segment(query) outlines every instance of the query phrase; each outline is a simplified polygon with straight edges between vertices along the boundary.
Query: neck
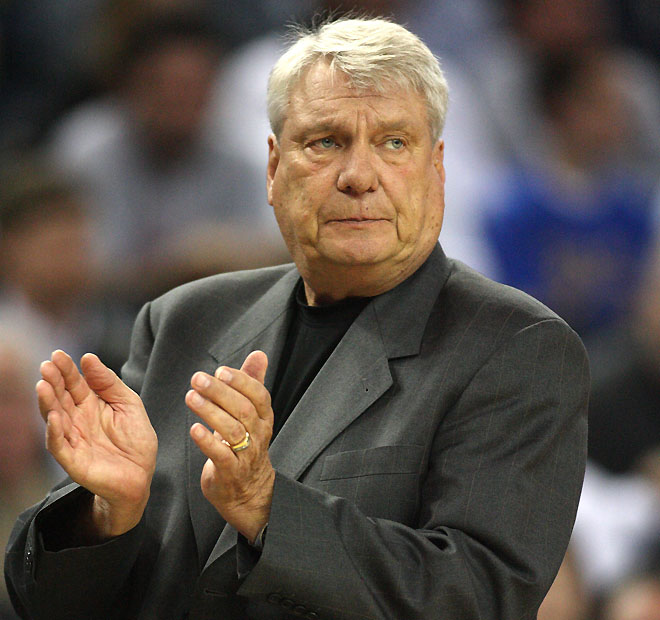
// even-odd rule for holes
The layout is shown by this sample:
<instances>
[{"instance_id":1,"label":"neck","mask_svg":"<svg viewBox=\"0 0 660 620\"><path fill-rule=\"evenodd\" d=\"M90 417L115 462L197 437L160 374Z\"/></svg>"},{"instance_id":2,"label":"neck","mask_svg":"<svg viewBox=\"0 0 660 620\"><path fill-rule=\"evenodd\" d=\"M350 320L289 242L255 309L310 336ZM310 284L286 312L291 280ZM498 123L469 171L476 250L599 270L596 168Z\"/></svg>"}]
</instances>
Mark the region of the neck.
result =
<instances>
[{"instance_id":1,"label":"neck","mask_svg":"<svg viewBox=\"0 0 660 620\"><path fill-rule=\"evenodd\" d=\"M329 268L314 270L309 264L297 266L303 278L308 305L314 306L327 305L349 298L362 297L374 297L393 289L415 272L428 257L424 255L423 260L412 263L405 263L393 266L389 263L382 265L364 265L360 266L350 265L333 265Z\"/></svg>"}]
</instances>

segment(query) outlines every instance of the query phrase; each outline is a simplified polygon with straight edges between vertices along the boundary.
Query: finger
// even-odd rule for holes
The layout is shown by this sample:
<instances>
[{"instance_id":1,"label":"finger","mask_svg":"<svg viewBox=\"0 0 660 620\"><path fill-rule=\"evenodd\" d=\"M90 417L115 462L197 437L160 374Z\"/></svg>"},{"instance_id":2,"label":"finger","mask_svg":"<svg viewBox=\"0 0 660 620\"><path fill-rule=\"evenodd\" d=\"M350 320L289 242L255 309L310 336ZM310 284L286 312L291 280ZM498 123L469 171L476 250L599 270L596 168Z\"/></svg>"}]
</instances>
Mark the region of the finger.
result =
<instances>
[{"instance_id":1,"label":"finger","mask_svg":"<svg viewBox=\"0 0 660 620\"><path fill-rule=\"evenodd\" d=\"M260 418L268 420L272 417L271 400L270 394L263 384L268 362L265 353L258 351L249 354L239 371L222 366L218 368L215 374L216 377L242 395L252 404Z\"/></svg>"},{"instance_id":2,"label":"finger","mask_svg":"<svg viewBox=\"0 0 660 620\"><path fill-rule=\"evenodd\" d=\"M75 406L68 392L63 389L63 380L57 368L50 362L44 362L41 367L41 373L44 378L38 382L35 387L40 413L46 423L49 412L56 411L61 414L64 431L67 435L71 427L71 420L68 412ZM61 393L57 392L53 384L54 381L59 383L62 387Z\"/></svg>"},{"instance_id":3,"label":"finger","mask_svg":"<svg viewBox=\"0 0 660 620\"><path fill-rule=\"evenodd\" d=\"M191 437L202 452L208 458L220 469L225 465L230 464L236 461L237 456L230 447L225 444L219 436L210 431L200 423L194 423L190 430Z\"/></svg>"},{"instance_id":4,"label":"finger","mask_svg":"<svg viewBox=\"0 0 660 620\"><path fill-rule=\"evenodd\" d=\"M226 439L231 444L235 444L241 441L245 436L246 428L244 424L235 417L219 407L195 390L190 390L186 395L185 400L188 407L214 430L218 432L222 438Z\"/></svg>"},{"instance_id":5,"label":"finger","mask_svg":"<svg viewBox=\"0 0 660 620\"><path fill-rule=\"evenodd\" d=\"M86 382L93 391L101 398L108 403L115 405L129 404L133 405L139 400L139 396L122 381L115 372L104 364L95 354L87 353L81 359L81 368Z\"/></svg>"},{"instance_id":6,"label":"finger","mask_svg":"<svg viewBox=\"0 0 660 620\"><path fill-rule=\"evenodd\" d=\"M65 436L62 421L62 417L57 411L51 411L47 417L46 442L46 446L48 450L59 464L68 472L73 456L73 451L69 442Z\"/></svg>"},{"instance_id":7,"label":"finger","mask_svg":"<svg viewBox=\"0 0 660 620\"><path fill-rule=\"evenodd\" d=\"M81 403L90 395L90 388L70 356L61 350L57 350L52 354L51 359L62 375L64 382L64 388L70 395L76 405Z\"/></svg>"},{"instance_id":8,"label":"finger","mask_svg":"<svg viewBox=\"0 0 660 620\"><path fill-rule=\"evenodd\" d=\"M224 381L218 378L240 373L238 370L222 367L217 371L218 377L213 377L201 371L194 374L191 380L191 387L203 397L240 422L250 429L259 417L255 404L250 400L249 395L244 395L231 384L231 379ZM255 387L260 386L261 390L266 390L255 380L244 375L246 379L254 383Z\"/></svg>"},{"instance_id":9,"label":"finger","mask_svg":"<svg viewBox=\"0 0 660 620\"><path fill-rule=\"evenodd\" d=\"M241 370L251 377L257 380L259 383L264 384L268 361L267 355L262 351L257 350L250 353L246 358L241 367Z\"/></svg>"},{"instance_id":10,"label":"finger","mask_svg":"<svg viewBox=\"0 0 660 620\"><path fill-rule=\"evenodd\" d=\"M52 384L46 380L42 379L37 382L35 387L40 413L45 422L47 422L48 413L61 407L60 403L56 396Z\"/></svg>"},{"instance_id":11,"label":"finger","mask_svg":"<svg viewBox=\"0 0 660 620\"><path fill-rule=\"evenodd\" d=\"M51 385L56 399L63 409L68 411L76 406L70 394L66 389L65 382L60 369L51 361L44 361L40 367L40 372L44 380Z\"/></svg>"}]
</instances>

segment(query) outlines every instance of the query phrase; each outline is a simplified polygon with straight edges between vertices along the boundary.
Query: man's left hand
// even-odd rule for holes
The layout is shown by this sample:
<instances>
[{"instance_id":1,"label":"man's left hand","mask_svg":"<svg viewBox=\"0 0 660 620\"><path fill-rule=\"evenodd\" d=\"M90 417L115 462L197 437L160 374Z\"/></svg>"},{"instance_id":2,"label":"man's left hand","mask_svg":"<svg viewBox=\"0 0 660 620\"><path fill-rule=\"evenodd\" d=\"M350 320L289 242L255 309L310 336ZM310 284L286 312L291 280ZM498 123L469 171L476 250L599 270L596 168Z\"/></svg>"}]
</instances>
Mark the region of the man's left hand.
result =
<instances>
[{"instance_id":1,"label":"man's left hand","mask_svg":"<svg viewBox=\"0 0 660 620\"><path fill-rule=\"evenodd\" d=\"M213 432L200 423L193 424L189 433L199 448L208 458L201 475L201 487L205 496L227 522L233 526L250 541L254 540L269 518L275 474L269 458L268 451L273 425L273 415L270 394L263 384L269 359L262 351L254 351L247 356L240 370L220 366L213 376L203 372L196 372L191 379L192 388L186 395L185 401L188 407L210 427ZM244 449L237 449L247 437L249 432L249 446Z\"/></svg>"}]
</instances>

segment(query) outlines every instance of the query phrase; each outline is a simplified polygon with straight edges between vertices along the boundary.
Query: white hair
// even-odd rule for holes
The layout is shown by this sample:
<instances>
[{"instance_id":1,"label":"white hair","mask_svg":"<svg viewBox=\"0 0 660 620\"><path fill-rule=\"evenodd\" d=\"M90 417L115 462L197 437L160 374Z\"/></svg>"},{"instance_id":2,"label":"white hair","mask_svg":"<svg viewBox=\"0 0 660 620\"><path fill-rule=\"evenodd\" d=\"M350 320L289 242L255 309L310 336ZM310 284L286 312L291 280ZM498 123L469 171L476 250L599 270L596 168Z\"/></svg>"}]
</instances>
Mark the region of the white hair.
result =
<instances>
[{"instance_id":1,"label":"white hair","mask_svg":"<svg viewBox=\"0 0 660 620\"><path fill-rule=\"evenodd\" d=\"M448 86L438 60L418 37L403 27L382 18L346 18L328 22L313 30L297 30L295 41L280 58L271 71L268 84L268 113L272 131L279 136L286 118L291 92L308 68L320 61L326 61L332 69L346 76L352 87L359 89L373 89L381 93L393 86L415 90L425 99L430 130L434 140L440 137L444 125L448 101Z\"/></svg>"}]
</instances>

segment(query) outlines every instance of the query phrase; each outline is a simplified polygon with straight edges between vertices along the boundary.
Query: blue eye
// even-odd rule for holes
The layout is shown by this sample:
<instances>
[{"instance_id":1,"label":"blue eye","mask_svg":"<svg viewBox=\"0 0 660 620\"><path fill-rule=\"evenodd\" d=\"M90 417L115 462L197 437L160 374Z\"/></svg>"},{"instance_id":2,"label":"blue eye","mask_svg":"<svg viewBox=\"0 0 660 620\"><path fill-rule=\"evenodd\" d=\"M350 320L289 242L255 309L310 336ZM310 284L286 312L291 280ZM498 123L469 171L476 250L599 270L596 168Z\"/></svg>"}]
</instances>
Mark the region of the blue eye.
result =
<instances>
[{"instance_id":1,"label":"blue eye","mask_svg":"<svg viewBox=\"0 0 660 620\"><path fill-rule=\"evenodd\" d=\"M324 137L318 141L319 145L324 149L328 149L332 148L336 145L335 140L329 137Z\"/></svg>"},{"instance_id":2,"label":"blue eye","mask_svg":"<svg viewBox=\"0 0 660 620\"><path fill-rule=\"evenodd\" d=\"M398 150L404 147L404 141L398 138L392 138L387 141L387 143L390 147L391 148L395 150Z\"/></svg>"}]
</instances>

